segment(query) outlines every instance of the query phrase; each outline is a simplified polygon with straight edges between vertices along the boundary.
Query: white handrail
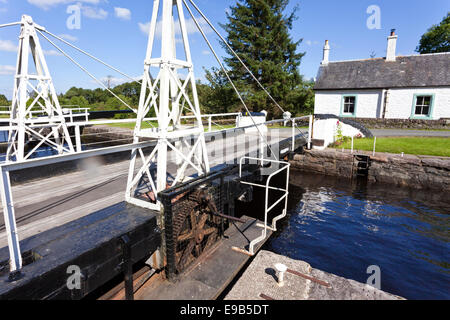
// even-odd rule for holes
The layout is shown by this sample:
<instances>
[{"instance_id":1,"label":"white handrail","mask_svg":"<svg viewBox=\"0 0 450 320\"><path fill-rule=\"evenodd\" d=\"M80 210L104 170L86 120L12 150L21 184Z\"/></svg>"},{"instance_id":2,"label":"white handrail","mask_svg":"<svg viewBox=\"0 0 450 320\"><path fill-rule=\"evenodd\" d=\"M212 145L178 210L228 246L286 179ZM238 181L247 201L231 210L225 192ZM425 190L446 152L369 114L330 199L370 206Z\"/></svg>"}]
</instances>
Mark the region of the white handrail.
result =
<instances>
[{"instance_id":1,"label":"white handrail","mask_svg":"<svg viewBox=\"0 0 450 320\"><path fill-rule=\"evenodd\" d=\"M269 175L266 181L265 185L241 181L241 183L253 186L265 188L265 201L264 224L259 226L263 228L262 234L258 237L250 242L249 247L248 254L254 255L254 248L256 244L266 239L267 235L267 229L274 231L276 231L276 222L285 217L287 213L289 178L290 163L283 161L274 160L270 160L264 159L264 162L274 163L283 165L282 167ZM270 182L273 177L280 173L286 169L286 184L285 189L270 186ZM284 200L285 202L284 208L281 214L273 218L271 227L267 226L268 213ZM282 191L285 193L269 207L269 190L275 190ZM242 157L239 162L239 175L242 179L242 165L244 160L248 160L261 161L261 159L252 157Z\"/></svg>"}]
</instances>

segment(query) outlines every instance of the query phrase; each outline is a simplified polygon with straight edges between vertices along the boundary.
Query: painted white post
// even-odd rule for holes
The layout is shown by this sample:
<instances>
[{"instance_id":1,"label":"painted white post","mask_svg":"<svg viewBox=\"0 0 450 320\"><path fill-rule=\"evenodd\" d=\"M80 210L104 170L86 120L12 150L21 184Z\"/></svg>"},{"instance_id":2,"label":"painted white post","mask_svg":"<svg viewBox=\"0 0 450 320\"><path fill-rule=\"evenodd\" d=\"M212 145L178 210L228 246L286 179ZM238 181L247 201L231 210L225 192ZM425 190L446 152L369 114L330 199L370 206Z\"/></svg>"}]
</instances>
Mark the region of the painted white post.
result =
<instances>
[{"instance_id":1,"label":"painted white post","mask_svg":"<svg viewBox=\"0 0 450 320\"><path fill-rule=\"evenodd\" d=\"M309 121L309 125L308 140L308 148L310 151L312 142L313 128L313 123L314 119L313 115L310 115Z\"/></svg>"},{"instance_id":2,"label":"painted white post","mask_svg":"<svg viewBox=\"0 0 450 320\"><path fill-rule=\"evenodd\" d=\"M295 121L296 120L292 119L292 153L295 149Z\"/></svg>"},{"instance_id":3,"label":"painted white post","mask_svg":"<svg viewBox=\"0 0 450 320\"><path fill-rule=\"evenodd\" d=\"M351 142L351 154L353 154L354 146L354 138L352 135Z\"/></svg>"},{"instance_id":4,"label":"painted white post","mask_svg":"<svg viewBox=\"0 0 450 320\"><path fill-rule=\"evenodd\" d=\"M11 186L10 181L9 172L0 167L0 187L1 199L3 207L3 211L5 226L7 232L7 236L10 258L10 272L12 273L17 271L22 268L22 258L20 248L19 237L18 237L13 200L11 190Z\"/></svg>"},{"instance_id":5,"label":"painted white post","mask_svg":"<svg viewBox=\"0 0 450 320\"><path fill-rule=\"evenodd\" d=\"M375 156L376 147L376 143L377 139L375 136L374 138L373 152L373 156Z\"/></svg>"},{"instance_id":6,"label":"painted white post","mask_svg":"<svg viewBox=\"0 0 450 320\"><path fill-rule=\"evenodd\" d=\"M75 130L76 146L77 152L81 152L82 150L81 140L80 127L81 126L77 125L75 126Z\"/></svg>"},{"instance_id":7,"label":"painted white post","mask_svg":"<svg viewBox=\"0 0 450 320\"><path fill-rule=\"evenodd\" d=\"M211 132L212 130L212 119L211 115L208 119L208 132Z\"/></svg>"}]
</instances>

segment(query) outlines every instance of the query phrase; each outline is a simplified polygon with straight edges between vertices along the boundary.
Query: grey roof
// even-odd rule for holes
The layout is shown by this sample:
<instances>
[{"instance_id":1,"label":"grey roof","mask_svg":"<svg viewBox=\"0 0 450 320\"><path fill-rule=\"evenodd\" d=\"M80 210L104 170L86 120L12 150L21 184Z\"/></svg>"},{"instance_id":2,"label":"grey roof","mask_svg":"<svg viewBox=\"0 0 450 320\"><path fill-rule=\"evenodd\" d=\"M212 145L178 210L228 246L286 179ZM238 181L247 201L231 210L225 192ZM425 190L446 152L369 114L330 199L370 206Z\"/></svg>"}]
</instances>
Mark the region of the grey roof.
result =
<instances>
[{"instance_id":1,"label":"grey roof","mask_svg":"<svg viewBox=\"0 0 450 320\"><path fill-rule=\"evenodd\" d=\"M327 65L321 65L314 89L319 90L386 88L417 87L429 87L450 86L450 53L441 53L439 54L431 54L408 56L398 56L395 61L388 62L383 58L337 62L331 62Z\"/></svg>"}]
</instances>

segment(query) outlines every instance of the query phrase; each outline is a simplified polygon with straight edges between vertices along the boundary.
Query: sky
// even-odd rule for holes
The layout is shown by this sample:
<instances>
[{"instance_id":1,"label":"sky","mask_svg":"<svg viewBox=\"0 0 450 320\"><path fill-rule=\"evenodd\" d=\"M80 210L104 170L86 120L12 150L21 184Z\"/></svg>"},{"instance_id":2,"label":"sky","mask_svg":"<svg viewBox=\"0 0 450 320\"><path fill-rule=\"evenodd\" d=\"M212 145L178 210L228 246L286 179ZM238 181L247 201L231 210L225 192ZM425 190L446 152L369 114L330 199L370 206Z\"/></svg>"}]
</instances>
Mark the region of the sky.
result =
<instances>
[{"instance_id":1,"label":"sky","mask_svg":"<svg viewBox=\"0 0 450 320\"><path fill-rule=\"evenodd\" d=\"M418 54L414 51L423 33L434 24L438 24L450 10L450 0L339 0L290 0L286 13L290 12L294 7L298 7L296 20L291 31L291 36L294 41L303 39L298 48L298 52L306 52L300 67L300 73L307 79L315 79L321 59L324 40L330 40L330 61L365 59L371 56L384 57L386 53L387 39L391 29L395 28L398 36L397 53L401 55ZM148 26L152 13L152 0L0 0L0 24L20 21L22 14L30 15L36 23L134 78L142 76L148 36ZM87 88L95 88L100 86L41 37L40 39L57 92L63 93L73 86ZM11 99L17 55L20 26L0 28L0 93ZM218 67L217 63L191 19L187 23L196 78L204 81L204 68ZM97 78L104 82L109 75L113 85L127 81L125 77L80 54L62 43L54 41L63 49ZM227 22L226 13L237 0L193 0L224 36L225 34L218 24ZM225 53L213 32L199 19L219 56L223 57ZM80 26L74 25L73 12L69 9L76 4L80 9ZM155 58L159 53L159 46L155 44Z\"/></svg>"}]
</instances>

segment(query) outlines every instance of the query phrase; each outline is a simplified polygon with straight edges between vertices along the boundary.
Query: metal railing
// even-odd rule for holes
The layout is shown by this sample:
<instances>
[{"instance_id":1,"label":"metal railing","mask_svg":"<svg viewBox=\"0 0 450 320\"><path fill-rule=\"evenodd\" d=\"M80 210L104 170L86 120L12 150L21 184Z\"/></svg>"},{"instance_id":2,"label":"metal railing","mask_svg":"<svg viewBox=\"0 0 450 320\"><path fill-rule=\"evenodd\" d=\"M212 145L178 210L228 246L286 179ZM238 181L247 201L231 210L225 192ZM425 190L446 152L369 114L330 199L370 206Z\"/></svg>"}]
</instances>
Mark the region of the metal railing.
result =
<instances>
[{"instance_id":1,"label":"metal railing","mask_svg":"<svg viewBox=\"0 0 450 320\"><path fill-rule=\"evenodd\" d=\"M3 207L3 212L10 256L10 272L13 273L21 270L22 266L22 257L20 249L18 229L17 228L13 198L10 177L10 172L23 169L34 168L47 165L111 154L143 148L155 146L155 141L148 141L138 143L121 145L84 151L80 150L76 153L57 155L32 159L20 162L9 162L0 164L0 194ZM267 226L267 214L278 204L284 199L287 204L289 170L289 164L282 161L260 158L246 158L258 161L283 164L282 168L269 175L267 180L266 185L255 185L256 187L266 187L266 203L265 218L262 235L250 243L250 253L256 244L267 236L267 229L276 230L276 222L286 215L286 208L280 216L273 218L271 227ZM273 177L284 170L287 170L287 182L286 189L271 187L270 182ZM251 127L282 123L285 119L279 119L245 127L208 132L206 136L215 134L218 132L231 132L240 131ZM268 196L269 190L278 190L286 193L273 204L269 208L268 201ZM312 117L307 116L290 119L294 128L297 122L308 118L311 122ZM295 147L295 136L293 136L292 152ZM81 125L76 122L69 125L74 125L79 128ZM311 141L310 135L307 140L309 145ZM241 158L241 164L245 158ZM124 122L121 119L116 121Z\"/></svg>"},{"instance_id":2,"label":"metal railing","mask_svg":"<svg viewBox=\"0 0 450 320\"><path fill-rule=\"evenodd\" d=\"M243 181L240 183L252 186L261 188L265 188L265 200L264 221L264 225L258 224L256 225L263 228L261 236L258 237L250 242L249 247L247 254L254 255L254 248L256 244L266 239L267 235L267 230L276 231L276 222L285 217L287 212L289 180L290 163L283 161L264 159L263 162L268 162L272 164L276 164L281 165L281 168L275 171L268 176L265 185ZM284 171L286 171L286 182L285 189L271 186L270 183L273 177L279 174ZM267 223L268 221L268 215L277 205L283 201L285 201L283 209L281 214L273 218L270 228ZM273 203L269 207L269 190L274 190L283 192L280 198ZM252 157L241 157L239 164L239 175L242 179L242 165L244 160L262 161L260 159Z\"/></svg>"}]
</instances>

